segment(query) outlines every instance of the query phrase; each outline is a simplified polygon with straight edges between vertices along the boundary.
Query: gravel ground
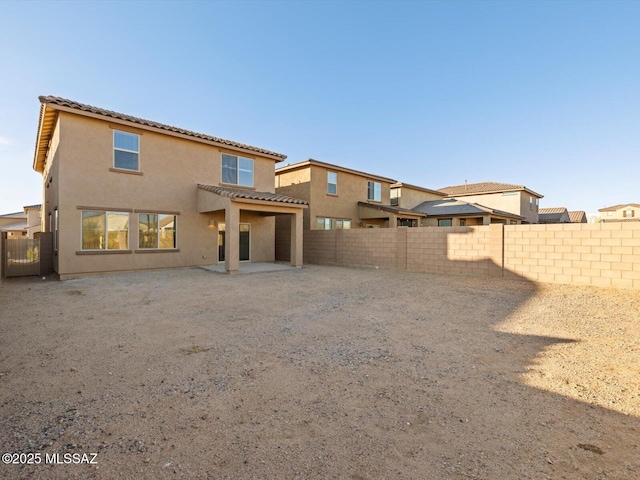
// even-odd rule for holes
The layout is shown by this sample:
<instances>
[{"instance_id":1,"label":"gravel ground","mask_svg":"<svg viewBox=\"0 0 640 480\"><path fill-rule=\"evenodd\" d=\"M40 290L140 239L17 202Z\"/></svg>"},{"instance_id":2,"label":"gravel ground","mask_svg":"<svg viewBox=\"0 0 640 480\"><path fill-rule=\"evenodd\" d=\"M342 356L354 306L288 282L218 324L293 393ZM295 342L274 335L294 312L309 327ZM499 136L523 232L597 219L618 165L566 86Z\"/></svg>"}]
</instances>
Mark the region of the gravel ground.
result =
<instances>
[{"instance_id":1,"label":"gravel ground","mask_svg":"<svg viewBox=\"0 0 640 480\"><path fill-rule=\"evenodd\" d=\"M640 291L549 285L494 279L374 270L311 266L302 270L230 276L192 269L126 274L56 282L33 279L14 279L0 286L0 444L4 452L40 453L40 465L0 465L1 478L41 478L424 479L640 479ZM64 464L64 453L82 454L97 453L96 464ZM57 452L60 464L46 464Z\"/></svg>"}]
</instances>

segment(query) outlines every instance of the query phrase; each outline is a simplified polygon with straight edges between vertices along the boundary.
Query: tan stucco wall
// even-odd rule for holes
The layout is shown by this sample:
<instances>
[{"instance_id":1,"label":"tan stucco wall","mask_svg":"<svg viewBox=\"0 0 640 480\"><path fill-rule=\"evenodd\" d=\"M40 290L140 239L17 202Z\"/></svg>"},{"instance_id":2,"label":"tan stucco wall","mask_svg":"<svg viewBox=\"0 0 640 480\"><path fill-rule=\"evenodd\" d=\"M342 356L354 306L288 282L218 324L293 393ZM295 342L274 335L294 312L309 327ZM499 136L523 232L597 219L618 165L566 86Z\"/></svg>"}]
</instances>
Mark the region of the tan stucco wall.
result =
<instances>
[{"instance_id":1,"label":"tan stucco wall","mask_svg":"<svg viewBox=\"0 0 640 480\"><path fill-rule=\"evenodd\" d=\"M443 195L438 195L404 186L397 188L399 193L398 202L399 207L407 209L411 209L426 201L439 200L447 197Z\"/></svg>"},{"instance_id":2,"label":"tan stucco wall","mask_svg":"<svg viewBox=\"0 0 640 480\"><path fill-rule=\"evenodd\" d=\"M28 238L34 238L35 234L41 231L41 209L27 209L27 226Z\"/></svg>"},{"instance_id":3,"label":"tan stucco wall","mask_svg":"<svg viewBox=\"0 0 640 480\"><path fill-rule=\"evenodd\" d=\"M310 229L316 229L316 217L324 217L351 220L351 229L360 228L360 223L358 205L359 201L389 205L390 199L390 182L379 182L381 186L381 202L374 202L367 199L368 187L368 181L379 181L342 171L337 171L337 195L331 195L327 193L327 172L335 170L319 166L311 165L311 194L309 211L310 223ZM366 223L384 225L383 221L366 220Z\"/></svg>"},{"instance_id":4,"label":"tan stucco wall","mask_svg":"<svg viewBox=\"0 0 640 480\"><path fill-rule=\"evenodd\" d=\"M311 172L310 168L303 168L290 171L283 172L275 174L275 180L276 192L280 194L304 200L310 203L311 197ZM310 216L309 209L305 209L303 213L303 227L305 230L310 228ZM282 223L282 229L289 229L290 218L276 218L276 224Z\"/></svg>"},{"instance_id":5,"label":"tan stucco wall","mask_svg":"<svg viewBox=\"0 0 640 480\"><path fill-rule=\"evenodd\" d=\"M45 189L45 212L49 212L57 203L59 210L60 234L60 259L56 269L62 278L89 273L203 265L217 263L217 233L215 228L210 228L209 221L217 218L212 214L199 214L197 206L197 183L219 185L221 178L221 152L236 153L232 151L158 133L113 125L116 129L140 134L140 175L110 171L113 166L113 130L108 122L61 112L55 136L59 135L60 144L51 167L53 179L49 189ZM179 212L177 220L177 251L146 253L77 255L76 251L81 251L81 210L78 206L93 207L106 210L116 208L145 211ZM274 259L274 218L254 215L243 215L251 225L252 261L268 261ZM274 192L274 160L237 153L254 159L254 181L256 190ZM136 250L138 246L138 212L130 212L129 217L129 250ZM224 215L217 220L224 222Z\"/></svg>"}]
</instances>

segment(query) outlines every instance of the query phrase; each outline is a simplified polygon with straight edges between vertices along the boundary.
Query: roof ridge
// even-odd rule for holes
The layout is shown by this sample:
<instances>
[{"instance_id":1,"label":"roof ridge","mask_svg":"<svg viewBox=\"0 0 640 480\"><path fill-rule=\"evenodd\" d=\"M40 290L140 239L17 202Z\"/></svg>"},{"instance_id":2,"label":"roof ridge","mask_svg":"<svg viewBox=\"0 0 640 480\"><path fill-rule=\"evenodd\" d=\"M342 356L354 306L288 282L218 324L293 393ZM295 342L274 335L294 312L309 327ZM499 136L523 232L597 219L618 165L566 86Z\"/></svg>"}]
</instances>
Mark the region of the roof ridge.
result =
<instances>
[{"instance_id":1,"label":"roof ridge","mask_svg":"<svg viewBox=\"0 0 640 480\"><path fill-rule=\"evenodd\" d=\"M38 96L40 102L62 106L86 112L93 113L138 124L152 127L210 141L248 150L277 157L283 160L286 159L286 155L269 150L238 142L173 126L110 110L85 104L61 97L53 96Z\"/></svg>"}]
</instances>

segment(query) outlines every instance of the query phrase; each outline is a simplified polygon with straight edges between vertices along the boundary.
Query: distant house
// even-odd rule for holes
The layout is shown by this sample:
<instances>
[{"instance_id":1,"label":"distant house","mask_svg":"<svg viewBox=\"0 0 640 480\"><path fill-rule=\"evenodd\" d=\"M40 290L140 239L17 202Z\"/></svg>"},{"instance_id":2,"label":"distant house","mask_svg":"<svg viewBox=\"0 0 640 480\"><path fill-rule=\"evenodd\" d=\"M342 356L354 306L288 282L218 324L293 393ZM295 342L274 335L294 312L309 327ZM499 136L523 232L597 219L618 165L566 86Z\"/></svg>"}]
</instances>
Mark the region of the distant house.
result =
<instances>
[{"instance_id":1,"label":"distant house","mask_svg":"<svg viewBox=\"0 0 640 480\"><path fill-rule=\"evenodd\" d=\"M585 211L569 211L568 213L570 220L571 223L587 223L587 216Z\"/></svg>"},{"instance_id":2,"label":"distant house","mask_svg":"<svg viewBox=\"0 0 640 480\"><path fill-rule=\"evenodd\" d=\"M640 204L634 203L629 203L627 204L621 204L603 208L599 210L602 222L617 222L640 221Z\"/></svg>"},{"instance_id":3,"label":"distant house","mask_svg":"<svg viewBox=\"0 0 640 480\"><path fill-rule=\"evenodd\" d=\"M457 198L466 202L473 203L477 203L489 208L517 215L523 219L522 223L538 224L538 217L539 201L543 196L522 185L509 184L492 182L480 182L482 183L465 184L446 187L437 190L444 193L451 198Z\"/></svg>"},{"instance_id":4,"label":"distant house","mask_svg":"<svg viewBox=\"0 0 640 480\"><path fill-rule=\"evenodd\" d=\"M321 230L367 228L394 228L400 226L418 226L423 214L392 204L390 200L391 185L397 182L392 179L312 159L275 169L276 193L302 199L309 203L309 208L304 211L304 230ZM278 222L278 231L282 230Z\"/></svg>"},{"instance_id":5,"label":"distant house","mask_svg":"<svg viewBox=\"0 0 640 480\"><path fill-rule=\"evenodd\" d=\"M543 224L550 224L571 223L569 213L565 207L551 207L549 208L540 208L538 214L539 212L539 218L538 223Z\"/></svg>"},{"instance_id":6,"label":"distant house","mask_svg":"<svg viewBox=\"0 0 640 480\"><path fill-rule=\"evenodd\" d=\"M0 232L3 232L7 234L7 238L27 238L28 234L27 225L27 214L23 212L16 212L7 214L0 215Z\"/></svg>"},{"instance_id":7,"label":"distant house","mask_svg":"<svg viewBox=\"0 0 640 480\"><path fill-rule=\"evenodd\" d=\"M23 210L27 217L27 237L31 239L36 238L41 231L41 220L41 204L35 205L25 206Z\"/></svg>"},{"instance_id":8,"label":"distant house","mask_svg":"<svg viewBox=\"0 0 640 480\"><path fill-rule=\"evenodd\" d=\"M522 221L522 217L511 213L489 208L479 204L473 204L465 202L459 199L447 198L437 200L431 200L423 202L412 209L413 211L425 214L426 218L422 219L421 226L465 226L488 225L493 223L510 224L517 224Z\"/></svg>"}]
</instances>

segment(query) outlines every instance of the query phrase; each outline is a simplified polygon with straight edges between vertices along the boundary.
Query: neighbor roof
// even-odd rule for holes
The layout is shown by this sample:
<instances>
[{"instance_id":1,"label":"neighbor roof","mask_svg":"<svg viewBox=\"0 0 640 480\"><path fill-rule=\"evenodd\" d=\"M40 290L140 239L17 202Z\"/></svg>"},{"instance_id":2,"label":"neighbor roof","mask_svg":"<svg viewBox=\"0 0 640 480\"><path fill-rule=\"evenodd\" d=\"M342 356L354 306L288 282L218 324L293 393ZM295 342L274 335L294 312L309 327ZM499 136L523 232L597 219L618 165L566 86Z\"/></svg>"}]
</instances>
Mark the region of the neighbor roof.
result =
<instances>
[{"instance_id":1,"label":"neighbor roof","mask_svg":"<svg viewBox=\"0 0 640 480\"><path fill-rule=\"evenodd\" d=\"M540 208L538 212L539 214L539 223L547 223L551 222L558 221L562 218L563 214L568 214L566 207L551 207L549 208Z\"/></svg>"},{"instance_id":2,"label":"neighbor roof","mask_svg":"<svg viewBox=\"0 0 640 480\"><path fill-rule=\"evenodd\" d=\"M513 191L525 191L539 198L543 198L543 196L533 191L522 185L492 182L482 182L478 183L474 183L451 186L437 189L451 197L457 196L481 194L498 193Z\"/></svg>"},{"instance_id":3,"label":"neighbor roof","mask_svg":"<svg viewBox=\"0 0 640 480\"><path fill-rule=\"evenodd\" d=\"M286 159L286 155L257 147L196 132L112 111L54 96L40 96L41 108L34 162L34 170L41 172L43 167L49 142L53 129L58 110L66 111L83 115L95 117L103 117L152 128L158 129L175 134L185 135L198 140L212 142L225 146L233 147L265 155L281 161Z\"/></svg>"},{"instance_id":4,"label":"neighbor roof","mask_svg":"<svg viewBox=\"0 0 640 480\"><path fill-rule=\"evenodd\" d=\"M622 208L632 206L630 207L640 208L640 204L634 203L629 203L627 204L621 204L603 208L598 210L601 212L613 211L618 210Z\"/></svg>"},{"instance_id":5,"label":"neighbor roof","mask_svg":"<svg viewBox=\"0 0 640 480\"><path fill-rule=\"evenodd\" d=\"M400 215L406 215L422 217L427 216L422 213L394 206L371 203L362 201L358 201L358 205L361 206L371 208L377 210L395 214Z\"/></svg>"},{"instance_id":6,"label":"neighbor roof","mask_svg":"<svg viewBox=\"0 0 640 480\"><path fill-rule=\"evenodd\" d=\"M22 210L21 212L17 212L5 214L0 214L0 218L8 218L25 219L27 218L25 213Z\"/></svg>"},{"instance_id":7,"label":"neighbor roof","mask_svg":"<svg viewBox=\"0 0 640 480\"><path fill-rule=\"evenodd\" d=\"M584 211L569 211L568 213L570 220L571 223L586 223L587 218L586 217L586 212Z\"/></svg>"},{"instance_id":8,"label":"neighbor roof","mask_svg":"<svg viewBox=\"0 0 640 480\"><path fill-rule=\"evenodd\" d=\"M251 190L247 190L238 188L230 188L208 185L198 184L198 188L204 190L229 198L234 198L265 201L282 203L304 205L308 205L307 201L274 193L266 192L259 192Z\"/></svg>"},{"instance_id":9,"label":"neighbor roof","mask_svg":"<svg viewBox=\"0 0 640 480\"><path fill-rule=\"evenodd\" d=\"M523 217L515 214L494 209L475 203L470 203L460 200L451 198L451 199L434 200L422 202L411 210L417 212L424 213L428 216L446 216L477 215L487 215L487 214L516 219L523 219Z\"/></svg>"},{"instance_id":10,"label":"neighbor roof","mask_svg":"<svg viewBox=\"0 0 640 480\"><path fill-rule=\"evenodd\" d=\"M352 174L387 183L395 183L396 180L352 169L316 160L311 158L307 160L290 165L286 165L275 169L276 176L277 174L286 172L311 166L316 166Z\"/></svg>"},{"instance_id":11,"label":"neighbor roof","mask_svg":"<svg viewBox=\"0 0 640 480\"><path fill-rule=\"evenodd\" d=\"M0 226L0 231L22 231L27 230L27 223L25 222L17 222L19 223L14 223L2 226Z\"/></svg>"},{"instance_id":12,"label":"neighbor roof","mask_svg":"<svg viewBox=\"0 0 640 480\"><path fill-rule=\"evenodd\" d=\"M447 194L441 191L429 189L424 187L414 185L403 182L397 182L393 184L392 183L391 188L407 188L422 191L433 194L441 196L447 196Z\"/></svg>"}]
</instances>

